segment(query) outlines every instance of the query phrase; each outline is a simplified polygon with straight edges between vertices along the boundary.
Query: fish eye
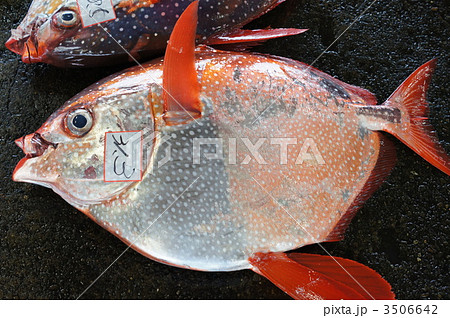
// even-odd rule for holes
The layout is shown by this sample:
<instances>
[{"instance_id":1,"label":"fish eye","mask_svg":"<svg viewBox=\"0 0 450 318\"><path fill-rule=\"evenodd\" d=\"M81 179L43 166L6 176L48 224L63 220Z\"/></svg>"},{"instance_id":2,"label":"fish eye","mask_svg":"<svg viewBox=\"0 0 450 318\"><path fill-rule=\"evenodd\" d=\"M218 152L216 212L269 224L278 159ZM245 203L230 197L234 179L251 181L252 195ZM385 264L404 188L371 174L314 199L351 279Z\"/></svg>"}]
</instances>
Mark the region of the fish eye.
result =
<instances>
[{"instance_id":1,"label":"fish eye","mask_svg":"<svg viewBox=\"0 0 450 318\"><path fill-rule=\"evenodd\" d=\"M77 136L82 136L89 132L92 127L93 123L92 116L90 112L85 109L77 109L68 114L66 118L66 126L71 133Z\"/></svg>"},{"instance_id":2,"label":"fish eye","mask_svg":"<svg viewBox=\"0 0 450 318\"><path fill-rule=\"evenodd\" d=\"M78 18L77 13L71 10L64 10L66 11L61 11L55 14L55 15L53 19L54 22L57 26L69 28L75 26L78 22Z\"/></svg>"}]
</instances>

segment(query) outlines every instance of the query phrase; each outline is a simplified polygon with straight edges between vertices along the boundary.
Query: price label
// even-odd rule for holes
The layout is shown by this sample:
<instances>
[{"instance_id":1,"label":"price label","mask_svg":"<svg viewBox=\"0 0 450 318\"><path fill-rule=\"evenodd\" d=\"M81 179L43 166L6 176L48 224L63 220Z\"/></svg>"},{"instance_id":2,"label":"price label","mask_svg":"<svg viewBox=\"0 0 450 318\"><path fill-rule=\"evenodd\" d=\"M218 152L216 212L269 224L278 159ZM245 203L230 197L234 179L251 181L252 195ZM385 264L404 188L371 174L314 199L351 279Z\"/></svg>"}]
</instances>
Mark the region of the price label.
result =
<instances>
[{"instance_id":1,"label":"price label","mask_svg":"<svg viewBox=\"0 0 450 318\"><path fill-rule=\"evenodd\" d=\"M102 23L108 21L116 19L116 16L112 0L76 0L79 8L83 28Z\"/></svg>"},{"instance_id":2,"label":"price label","mask_svg":"<svg viewBox=\"0 0 450 318\"><path fill-rule=\"evenodd\" d=\"M105 137L104 166L104 182L123 182L142 181L142 154L143 148L142 131L123 131L121 132L106 132Z\"/></svg>"}]
</instances>

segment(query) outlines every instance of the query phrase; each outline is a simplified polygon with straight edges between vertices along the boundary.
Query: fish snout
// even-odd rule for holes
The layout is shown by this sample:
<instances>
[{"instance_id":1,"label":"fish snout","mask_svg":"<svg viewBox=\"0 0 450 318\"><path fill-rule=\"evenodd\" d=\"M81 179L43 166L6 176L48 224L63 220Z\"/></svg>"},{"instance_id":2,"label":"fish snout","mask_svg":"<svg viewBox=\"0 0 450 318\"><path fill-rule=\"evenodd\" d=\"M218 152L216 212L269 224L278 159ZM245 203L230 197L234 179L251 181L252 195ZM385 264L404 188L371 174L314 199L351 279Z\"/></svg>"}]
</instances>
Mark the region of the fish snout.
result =
<instances>
[{"instance_id":1,"label":"fish snout","mask_svg":"<svg viewBox=\"0 0 450 318\"><path fill-rule=\"evenodd\" d=\"M37 38L37 33L39 32L40 28L48 18L45 16L36 16L30 23L22 24L16 29L11 30L11 36L5 44L6 48L11 51L17 54L22 56L22 61L26 63L34 63L42 61L42 54L39 50L39 42Z\"/></svg>"},{"instance_id":2,"label":"fish snout","mask_svg":"<svg viewBox=\"0 0 450 318\"><path fill-rule=\"evenodd\" d=\"M10 37L8 41L5 44L6 48L14 53L18 54L22 56L24 52L25 48L25 42L22 38L22 40L18 40L12 37Z\"/></svg>"},{"instance_id":3,"label":"fish snout","mask_svg":"<svg viewBox=\"0 0 450 318\"><path fill-rule=\"evenodd\" d=\"M46 151L49 146L56 148L54 144L49 142L42 138L39 133L34 133L22 137L15 140L16 145L22 149L25 154L27 158L31 158L40 156Z\"/></svg>"},{"instance_id":4,"label":"fish snout","mask_svg":"<svg viewBox=\"0 0 450 318\"><path fill-rule=\"evenodd\" d=\"M43 55L37 49L35 41L30 37L23 38L18 40L12 37L4 45L11 51L17 54L21 55L23 62L28 64L35 63L43 61Z\"/></svg>"}]
</instances>

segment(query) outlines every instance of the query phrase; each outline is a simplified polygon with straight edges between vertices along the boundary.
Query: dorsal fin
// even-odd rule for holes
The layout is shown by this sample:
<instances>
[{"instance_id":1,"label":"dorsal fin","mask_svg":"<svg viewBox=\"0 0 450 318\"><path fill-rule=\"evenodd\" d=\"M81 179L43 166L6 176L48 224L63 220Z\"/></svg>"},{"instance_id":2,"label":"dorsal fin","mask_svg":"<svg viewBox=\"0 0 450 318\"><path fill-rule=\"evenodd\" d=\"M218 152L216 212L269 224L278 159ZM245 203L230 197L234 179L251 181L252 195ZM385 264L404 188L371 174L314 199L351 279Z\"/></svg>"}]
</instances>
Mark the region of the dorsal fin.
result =
<instances>
[{"instance_id":1,"label":"dorsal fin","mask_svg":"<svg viewBox=\"0 0 450 318\"><path fill-rule=\"evenodd\" d=\"M195 43L198 5L198 1L193 1L186 9L180 17L175 26L169 40L164 59L163 74L163 80L164 118L166 122L174 124L188 120L196 119L201 116L202 109L200 101L200 86L198 82L195 64Z\"/></svg>"}]
</instances>

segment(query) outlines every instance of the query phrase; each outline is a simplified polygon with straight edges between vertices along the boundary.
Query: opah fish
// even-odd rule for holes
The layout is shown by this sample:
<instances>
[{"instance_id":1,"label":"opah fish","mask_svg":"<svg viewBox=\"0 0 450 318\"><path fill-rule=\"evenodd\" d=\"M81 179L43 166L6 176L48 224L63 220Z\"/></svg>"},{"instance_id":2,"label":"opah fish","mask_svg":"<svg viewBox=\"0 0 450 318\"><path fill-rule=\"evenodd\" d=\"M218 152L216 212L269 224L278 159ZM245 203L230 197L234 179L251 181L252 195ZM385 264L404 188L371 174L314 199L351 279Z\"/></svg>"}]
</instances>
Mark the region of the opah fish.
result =
<instances>
[{"instance_id":1,"label":"opah fish","mask_svg":"<svg viewBox=\"0 0 450 318\"><path fill-rule=\"evenodd\" d=\"M133 58L142 59L150 56L154 57L163 52L172 29L179 16L192 0L34 0L31 5L28 13L5 45L12 51L21 55L24 63L42 62L64 67L95 66L120 63ZM305 30L292 29L240 30L242 26L273 8L285 0L239 0L235 1L201 0L199 7L199 22L197 39L199 43L216 44L261 41L282 36L300 33ZM130 52L131 57L125 52Z\"/></svg>"},{"instance_id":2,"label":"opah fish","mask_svg":"<svg viewBox=\"0 0 450 318\"><path fill-rule=\"evenodd\" d=\"M425 96L435 64L434 59L421 66L380 106L370 92L342 82L307 65L288 59L256 54L219 51L203 46L194 51L196 8L196 2L186 10L175 27L164 59L111 76L77 95L56 112L36 132L16 140L27 156L18 163L13 175L15 181L30 182L50 187L71 204L145 256L173 266L208 271L226 271L250 269L266 277L294 298L305 299L340 299L393 298L389 284L371 269L353 261L325 256L284 252L309 244L339 240L357 210L385 179L394 163L395 149L382 131L392 134L446 174L450 174L450 160L440 146L426 118L427 109Z\"/></svg>"}]
</instances>

